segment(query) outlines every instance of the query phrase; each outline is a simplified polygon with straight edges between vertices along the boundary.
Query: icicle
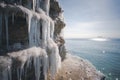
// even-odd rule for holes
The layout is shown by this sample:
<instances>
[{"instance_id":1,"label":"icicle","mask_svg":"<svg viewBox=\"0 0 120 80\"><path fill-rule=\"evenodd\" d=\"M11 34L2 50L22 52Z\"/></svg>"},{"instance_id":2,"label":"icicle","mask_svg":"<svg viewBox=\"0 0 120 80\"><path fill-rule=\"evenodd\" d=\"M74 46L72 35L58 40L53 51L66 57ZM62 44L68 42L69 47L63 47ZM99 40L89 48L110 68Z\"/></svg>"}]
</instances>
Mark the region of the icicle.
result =
<instances>
[{"instance_id":1,"label":"icicle","mask_svg":"<svg viewBox=\"0 0 120 80\"><path fill-rule=\"evenodd\" d=\"M33 0L33 11L35 11L36 5L36 0Z\"/></svg>"},{"instance_id":2,"label":"icicle","mask_svg":"<svg viewBox=\"0 0 120 80\"><path fill-rule=\"evenodd\" d=\"M31 65L32 62L32 58L31 57L27 60L26 71L27 69L27 68L31 68L32 63Z\"/></svg>"},{"instance_id":3,"label":"icicle","mask_svg":"<svg viewBox=\"0 0 120 80\"><path fill-rule=\"evenodd\" d=\"M50 71L53 79L55 76L55 75L61 67L61 57L60 57L58 48L57 44L53 41L54 29L54 22L52 21L48 21L47 30L47 36L48 34L47 39L47 47L50 53L49 53L50 67ZM47 24L47 23L46 22L46 24Z\"/></svg>"},{"instance_id":4,"label":"icicle","mask_svg":"<svg viewBox=\"0 0 120 80\"><path fill-rule=\"evenodd\" d=\"M12 77L11 70L10 66L9 65L8 68L2 72L2 80L12 80L12 78L11 75Z\"/></svg>"},{"instance_id":5,"label":"icicle","mask_svg":"<svg viewBox=\"0 0 120 80\"><path fill-rule=\"evenodd\" d=\"M0 12L0 44L1 46L2 34L2 14Z\"/></svg>"},{"instance_id":6,"label":"icicle","mask_svg":"<svg viewBox=\"0 0 120 80\"><path fill-rule=\"evenodd\" d=\"M39 46L40 44L40 25L38 21L34 16L33 18L32 16L31 21L29 28L30 32L29 33L29 43L30 47L35 46Z\"/></svg>"},{"instance_id":7,"label":"icicle","mask_svg":"<svg viewBox=\"0 0 120 80\"><path fill-rule=\"evenodd\" d=\"M45 9L46 15L49 15L49 11L50 5L50 0L45 0L45 4L43 5L45 5Z\"/></svg>"},{"instance_id":8,"label":"icicle","mask_svg":"<svg viewBox=\"0 0 120 80\"><path fill-rule=\"evenodd\" d=\"M3 77L2 80L9 80L8 73L8 71L6 70L3 72L2 73Z\"/></svg>"},{"instance_id":9,"label":"icicle","mask_svg":"<svg viewBox=\"0 0 120 80\"><path fill-rule=\"evenodd\" d=\"M40 78L40 72L41 74L40 67L41 69L40 57L34 57L34 62L35 74L36 80L39 80Z\"/></svg>"},{"instance_id":10,"label":"icicle","mask_svg":"<svg viewBox=\"0 0 120 80\"><path fill-rule=\"evenodd\" d=\"M21 66L17 68L17 78L18 80L22 80L22 76L24 72L24 66Z\"/></svg>"},{"instance_id":11,"label":"icicle","mask_svg":"<svg viewBox=\"0 0 120 80\"><path fill-rule=\"evenodd\" d=\"M20 0L20 4L22 5L22 0Z\"/></svg>"},{"instance_id":12,"label":"icicle","mask_svg":"<svg viewBox=\"0 0 120 80\"><path fill-rule=\"evenodd\" d=\"M34 46L35 42L35 29L36 25L35 20L34 18L31 18L30 30L29 37L30 35L29 43L30 47Z\"/></svg>"},{"instance_id":13,"label":"icicle","mask_svg":"<svg viewBox=\"0 0 120 80\"><path fill-rule=\"evenodd\" d=\"M6 31L6 42L7 50L9 45L9 41L8 30L8 14L5 15L5 19Z\"/></svg>"},{"instance_id":14,"label":"icicle","mask_svg":"<svg viewBox=\"0 0 120 80\"><path fill-rule=\"evenodd\" d=\"M33 9L32 2L32 0L27 0L27 2L26 7L30 9Z\"/></svg>"},{"instance_id":15,"label":"icicle","mask_svg":"<svg viewBox=\"0 0 120 80\"><path fill-rule=\"evenodd\" d=\"M19 67L18 69L17 67L17 79L20 80L21 80L20 71Z\"/></svg>"},{"instance_id":16,"label":"icicle","mask_svg":"<svg viewBox=\"0 0 120 80\"><path fill-rule=\"evenodd\" d=\"M14 25L14 13L12 13L12 22Z\"/></svg>"},{"instance_id":17,"label":"icicle","mask_svg":"<svg viewBox=\"0 0 120 80\"><path fill-rule=\"evenodd\" d=\"M27 74L27 69L31 69L32 65L32 59L33 58L29 57L26 63L25 72L24 70L25 77Z\"/></svg>"},{"instance_id":18,"label":"icicle","mask_svg":"<svg viewBox=\"0 0 120 80\"><path fill-rule=\"evenodd\" d=\"M46 21L49 22L45 25L47 25L47 40L51 39L50 38L50 20Z\"/></svg>"},{"instance_id":19,"label":"icicle","mask_svg":"<svg viewBox=\"0 0 120 80\"><path fill-rule=\"evenodd\" d=\"M17 79L19 80L20 76L19 75L19 68L17 68Z\"/></svg>"},{"instance_id":20,"label":"icicle","mask_svg":"<svg viewBox=\"0 0 120 80\"><path fill-rule=\"evenodd\" d=\"M40 0L36 0L36 8L38 9L40 6Z\"/></svg>"},{"instance_id":21,"label":"icicle","mask_svg":"<svg viewBox=\"0 0 120 80\"><path fill-rule=\"evenodd\" d=\"M32 14L28 14L28 19L27 17L28 21L27 19L28 24L28 28L29 40L29 47L33 46L33 42L32 44L33 41L33 38L30 36L32 36L31 33L32 35L31 31L32 29L31 28L32 20L31 22L32 18Z\"/></svg>"},{"instance_id":22,"label":"icicle","mask_svg":"<svg viewBox=\"0 0 120 80\"><path fill-rule=\"evenodd\" d=\"M51 52L49 56L50 64L50 70L52 77L53 79L55 75L61 67L61 57L59 56L59 52L58 47L52 39L49 39L48 42L48 48L50 52Z\"/></svg>"},{"instance_id":23,"label":"icicle","mask_svg":"<svg viewBox=\"0 0 120 80\"><path fill-rule=\"evenodd\" d=\"M9 80L12 80L12 75L11 68L12 67L8 66L8 70Z\"/></svg>"},{"instance_id":24,"label":"icicle","mask_svg":"<svg viewBox=\"0 0 120 80\"><path fill-rule=\"evenodd\" d=\"M41 48L36 48L35 46L35 50L34 48L35 52L35 54L33 58L34 67L35 71L35 76L36 80L39 80L40 79L40 75L41 71L40 72L41 64L41 59L40 54L40 50L39 49Z\"/></svg>"},{"instance_id":25,"label":"icicle","mask_svg":"<svg viewBox=\"0 0 120 80\"><path fill-rule=\"evenodd\" d=\"M54 21L52 21L50 25L50 36L53 40L54 36Z\"/></svg>"},{"instance_id":26,"label":"icicle","mask_svg":"<svg viewBox=\"0 0 120 80\"><path fill-rule=\"evenodd\" d=\"M31 40L30 36L30 32L31 20L31 16L28 16L28 21L27 19L28 23L28 29L29 41L29 48L31 46L30 43L30 38Z\"/></svg>"},{"instance_id":27,"label":"icicle","mask_svg":"<svg viewBox=\"0 0 120 80\"><path fill-rule=\"evenodd\" d=\"M37 24L36 32L36 36L37 46L38 46L42 45L39 43L41 43L40 36L41 35L40 32L40 21L38 21Z\"/></svg>"},{"instance_id":28,"label":"icicle","mask_svg":"<svg viewBox=\"0 0 120 80\"><path fill-rule=\"evenodd\" d=\"M38 45L37 36L39 35L37 31L38 25L38 20L36 18L34 27L35 29L35 34L34 32L35 39L34 37L35 41L34 39L35 43L35 47L36 46Z\"/></svg>"},{"instance_id":29,"label":"icicle","mask_svg":"<svg viewBox=\"0 0 120 80\"><path fill-rule=\"evenodd\" d=\"M48 57L46 52L45 51L41 52L43 53L43 58L42 56L43 60L42 58L43 63L42 61L43 65L42 63L43 67L43 72L45 80L47 80L47 71L49 67L47 66L49 66L48 63Z\"/></svg>"},{"instance_id":30,"label":"icicle","mask_svg":"<svg viewBox=\"0 0 120 80\"><path fill-rule=\"evenodd\" d=\"M46 49L44 48L46 48L47 40L47 32L48 34L47 29L47 22L44 20L42 20L42 48Z\"/></svg>"}]
</instances>

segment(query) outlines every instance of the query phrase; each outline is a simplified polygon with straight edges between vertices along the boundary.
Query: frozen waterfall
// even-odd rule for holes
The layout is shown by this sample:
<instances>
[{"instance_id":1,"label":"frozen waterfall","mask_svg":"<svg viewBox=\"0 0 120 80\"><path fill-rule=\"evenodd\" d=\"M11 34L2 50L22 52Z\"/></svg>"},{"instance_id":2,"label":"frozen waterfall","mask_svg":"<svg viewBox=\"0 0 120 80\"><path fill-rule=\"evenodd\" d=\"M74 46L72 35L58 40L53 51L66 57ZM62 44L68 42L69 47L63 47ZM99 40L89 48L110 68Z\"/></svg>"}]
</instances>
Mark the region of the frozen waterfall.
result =
<instances>
[{"instance_id":1,"label":"frozen waterfall","mask_svg":"<svg viewBox=\"0 0 120 80\"><path fill-rule=\"evenodd\" d=\"M8 54L10 57L11 58L21 62L19 68L17 65L16 70L17 80L22 80L22 78L24 75L24 74L26 75L28 67L29 68L31 69L32 66L34 66L34 70L35 80L40 80L41 76L40 76L42 72L44 76L44 79L47 80L47 75L49 70L51 76L53 80L55 76L58 71L61 67L61 58L59 54L59 52L58 45L55 43L54 38L54 31L55 23L49 15L50 4L50 0L34 0L28 1L26 5L23 6L23 0L19 0L19 4L21 5L15 5L9 4L11 5L6 5L5 3L1 4L0 3L0 7L1 7L7 11L8 13L7 13L3 16L1 15L4 13L0 13L0 38L3 31L2 30L2 19L4 16L5 21L5 25L6 43L7 49L8 49L10 45L9 44L9 28L11 25L9 26L10 21L10 17L11 17L11 21L13 25L15 22L15 18L17 18L18 14L16 16L16 13L22 12L23 14L21 15L20 13L19 17L23 16L26 20L28 31L28 49L22 50L17 52L13 52ZM12 73L11 68L10 66L5 73L4 71L3 74L3 80L13 80L11 76ZM6 8L9 7L9 10ZM9 16L8 12L9 13L11 14ZM12 15L11 13L12 10ZM4 4L4 6L2 5ZM1 38L0 40L1 42ZM42 71L41 70L42 67Z\"/></svg>"}]
</instances>

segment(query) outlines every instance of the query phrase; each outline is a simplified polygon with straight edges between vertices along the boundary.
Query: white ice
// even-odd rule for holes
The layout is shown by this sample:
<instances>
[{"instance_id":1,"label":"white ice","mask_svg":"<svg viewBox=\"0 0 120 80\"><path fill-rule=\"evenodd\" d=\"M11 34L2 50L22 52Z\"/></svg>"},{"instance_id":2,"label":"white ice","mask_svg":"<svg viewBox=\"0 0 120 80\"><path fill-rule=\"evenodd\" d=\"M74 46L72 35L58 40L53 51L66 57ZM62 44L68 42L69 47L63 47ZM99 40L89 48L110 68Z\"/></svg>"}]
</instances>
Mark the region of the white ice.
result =
<instances>
[{"instance_id":1,"label":"white ice","mask_svg":"<svg viewBox=\"0 0 120 80\"><path fill-rule=\"evenodd\" d=\"M58 45L55 43L54 38L54 28L55 24L54 22L49 16L50 0L43 0L45 1L44 4L42 4L44 7L44 9L40 8L40 0L32 0L32 10L29 10L29 9L19 5L17 6L16 7L20 9L22 12L26 14L26 19L28 24L28 28L29 44L29 49L24 50L16 52L14 52L8 55L12 57L12 58L16 58L22 62L21 66L17 69L18 80L21 80L22 74L28 72L24 70L24 67L29 68L30 68L32 64L31 63L33 59L33 61L35 72L35 79L38 80L40 79L40 75L41 73L40 68L43 67L43 73L46 80L47 78L47 72L49 69L52 77L53 79L55 76L55 75L61 67L61 58L59 54L59 52ZM7 48L9 44L8 25L8 17L6 14L5 18L6 30L6 38ZM39 25L42 25L42 39L40 39L41 35L40 30L41 32L40 28L41 26ZM13 13L12 18L13 24L14 22L14 15ZM36 7L39 8L37 13L36 11ZM31 4L29 1L29 6L31 6ZM25 62L28 65L26 66L25 66Z\"/></svg>"}]
</instances>

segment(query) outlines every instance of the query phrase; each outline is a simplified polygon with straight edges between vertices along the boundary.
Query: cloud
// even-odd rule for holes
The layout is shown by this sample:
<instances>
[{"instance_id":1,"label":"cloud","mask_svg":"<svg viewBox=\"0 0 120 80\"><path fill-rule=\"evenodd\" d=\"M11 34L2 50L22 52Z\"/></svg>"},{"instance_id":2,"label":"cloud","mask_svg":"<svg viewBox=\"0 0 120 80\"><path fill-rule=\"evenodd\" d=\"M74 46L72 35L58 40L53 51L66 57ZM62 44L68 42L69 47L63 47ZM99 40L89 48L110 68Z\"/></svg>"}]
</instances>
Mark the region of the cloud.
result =
<instances>
[{"instance_id":1,"label":"cloud","mask_svg":"<svg viewBox=\"0 0 120 80\"><path fill-rule=\"evenodd\" d=\"M120 0L69 0L71 1L67 0L60 0L60 1L65 12L64 11L65 21L67 26L66 26L64 34L65 32L65 37L92 37L102 35L102 36L111 37L120 37L120 7L119 3L120 5Z\"/></svg>"},{"instance_id":2,"label":"cloud","mask_svg":"<svg viewBox=\"0 0 120 80\"><path fill-rule=\"evenodd\" d=\"M119 24L120 26L120 21L95 21L93 22L75 22L70 24L72 25L68 25L66 26L64 34L66 38L81 38L94 37L98 36L113 37L120 37L119 34L120 36L119 29L120 31L120 27Z\"/></svg>"}]
</instances>

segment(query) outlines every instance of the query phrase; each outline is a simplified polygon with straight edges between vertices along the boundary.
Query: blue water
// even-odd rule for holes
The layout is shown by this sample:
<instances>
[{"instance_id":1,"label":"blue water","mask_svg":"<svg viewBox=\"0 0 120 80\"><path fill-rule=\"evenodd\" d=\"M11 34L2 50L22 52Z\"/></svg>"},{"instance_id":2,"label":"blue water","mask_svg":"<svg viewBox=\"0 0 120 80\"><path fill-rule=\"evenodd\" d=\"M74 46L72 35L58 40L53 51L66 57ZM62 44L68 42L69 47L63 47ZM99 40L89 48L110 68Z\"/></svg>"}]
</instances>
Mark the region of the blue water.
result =
<instances>
[{"instance_id":1,"label":"blue water","mask_svg":"<svg viewBox=\"0 0 120 80\"><path fill-rule=\"evenodd\" d=\"M92 62L92 63L95 67L106 75L106 80L120 80L120 40L118 39L113 39L106 41L94 41L86 39L67 39L66 42L66 47L68 51L72 54L79 56L88 60L91 62Z\"/></svg>"}]
</instances>

